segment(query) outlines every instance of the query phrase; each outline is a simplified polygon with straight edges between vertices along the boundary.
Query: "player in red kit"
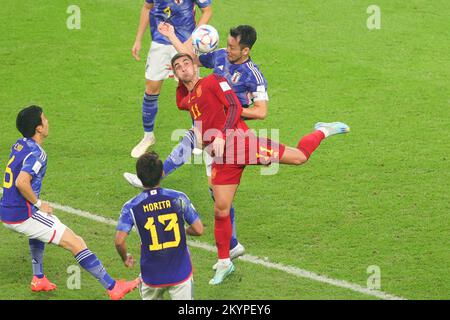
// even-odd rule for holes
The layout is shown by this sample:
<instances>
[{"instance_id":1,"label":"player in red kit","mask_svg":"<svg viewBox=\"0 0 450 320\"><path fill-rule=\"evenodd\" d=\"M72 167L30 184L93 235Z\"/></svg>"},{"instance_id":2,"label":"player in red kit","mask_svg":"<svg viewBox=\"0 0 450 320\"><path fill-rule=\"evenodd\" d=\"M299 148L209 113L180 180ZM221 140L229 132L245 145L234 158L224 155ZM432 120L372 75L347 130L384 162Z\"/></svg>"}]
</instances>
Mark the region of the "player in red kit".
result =
<instances>
[{"instance_id":1,"label":"player in red kit","mask_svg":"<svg viewBox=\"0 0 450 320\"><path fill-rule=\"evenodd\" d=\"M179 109L189 111L194 122L194 127L208 153L214 158L212 170L212 181L215 198L215 226L214 231L219 260L215 276L210 280L210 284L220 284L235 268L229 257L229 247L232 234L232 229L229 212L244 169L246 165L267 165L277 162L283 164L298 165L305 164L324 138L337 134L350 132L349 126L341 122L325 123L316 123L315 131L301 138L296 148L289 147L266 138L258 137L252 132L241 118L242 106L225 78L214 74L208 76L204 78L199 78L196 67L191 56L187 54L177 54L171 59L171 64L176 76L180 81L177 90L177 105Z\"/></svg>"}]
</instances>

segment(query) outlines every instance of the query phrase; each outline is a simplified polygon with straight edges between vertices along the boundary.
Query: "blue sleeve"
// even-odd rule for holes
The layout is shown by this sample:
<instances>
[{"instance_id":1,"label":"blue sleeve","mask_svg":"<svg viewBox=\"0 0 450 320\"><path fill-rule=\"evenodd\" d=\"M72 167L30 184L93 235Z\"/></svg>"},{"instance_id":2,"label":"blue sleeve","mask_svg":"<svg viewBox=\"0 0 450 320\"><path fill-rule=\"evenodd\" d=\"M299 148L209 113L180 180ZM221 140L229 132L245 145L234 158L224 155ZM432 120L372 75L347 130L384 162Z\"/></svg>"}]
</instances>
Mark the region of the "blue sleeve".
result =
<instances>
[{"instance_id":1,"label":"blue sleeve","mask_svg":"<svg viewBox=\"0 0 450 320\"><path fill-rule=\"evenodd\" d=\"M154 3L154 0L146 0L147 3L152 4Z\"/></svg>"},{"instance_id":2,"label":"blue sleeve","mask_svg":"<svg viewBox=\"0 0 450 320\"><path fill-rule=\"evenodd\" d=\"M251 68L246 81L246 86L249 92L266 92L267 90L267 81L259 70L255 68Z\"/></svg>"},{"instance_id":3,"label":"blue sleeve","mask_svg":"<svg viewBox=\"0 0 450 320\"><path fill-rule=\"evenodd\" d=\"M210 6L212 4L212 0L195 0L195 2L199 8L204 8Z\"/></svg>"},{"instance_id":4,"label":"blue sleeve","mask_svg":"<svg viewBox=\"0 0 450 320\"><path fill-rule=\"evenodd\" d=\"M122 209L117 225L116 230L118 231L122 231L128 233L133 229L134 223L132 215L131 210L128 206L129 205L125 205Z\"/></svg>"},{"instance_id":5,"label":"blue sleeve","mask_svg":"<svg viewBox=\"0 0 450 320\"><path fill-rule=\"evenodd\" d=\"M201 54L199 57L200 62L203 66L207 68L212 69L215 67L216 53L217 51L213 51L205 54Z\"/></svg>"},{"instance_id":6,"label":"blue sleeve","mask_svg":"<svg viewBox=\"0 0 450 320\"><path fill-rule=\"evenodd\" d=\"M195 208L188 197L184 194L180 194L176 201L177 201L177 205L179 212L183 214L183 217L187 224L191 225L196 221L199 219L199 215Z\"/></svg>"},{"instance_id":7,"label":"blue sleeve","mask_svg":"<svg viewBox=\"0 0 450 320\"><path fill-rule=\"evenodd\" d=\"M23 165L21 171L23 171L29 173L33 178L37 176L44 165L36 156L34 153L30 153L24 160Z\"/></svg>"}]
</instances>

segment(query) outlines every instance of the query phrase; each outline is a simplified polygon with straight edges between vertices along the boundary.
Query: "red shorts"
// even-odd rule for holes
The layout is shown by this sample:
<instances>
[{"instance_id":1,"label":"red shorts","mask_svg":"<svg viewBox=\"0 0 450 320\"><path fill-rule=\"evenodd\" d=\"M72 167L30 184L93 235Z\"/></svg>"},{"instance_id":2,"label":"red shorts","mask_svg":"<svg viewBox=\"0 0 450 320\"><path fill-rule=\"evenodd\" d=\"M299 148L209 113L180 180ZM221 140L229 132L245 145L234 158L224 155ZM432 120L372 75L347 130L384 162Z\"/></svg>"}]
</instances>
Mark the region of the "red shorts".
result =
<instances>
[{"instance_id":1,"label":"red shorts","mask_svg":"<svg viewBox=\"0 0 450 320\"><path fill-rule=\"evenodd\" d=\"M247 165L269 165L272 163L279 162L283 155L285 150L285 146L269 139L255 136L252 131L245 132L237 130L234 137L228 137L226 142L224 154L222 158L214 157L211 176L213 185L220 185L239 184L243 171Z\"/></svg>"}]
</instances>

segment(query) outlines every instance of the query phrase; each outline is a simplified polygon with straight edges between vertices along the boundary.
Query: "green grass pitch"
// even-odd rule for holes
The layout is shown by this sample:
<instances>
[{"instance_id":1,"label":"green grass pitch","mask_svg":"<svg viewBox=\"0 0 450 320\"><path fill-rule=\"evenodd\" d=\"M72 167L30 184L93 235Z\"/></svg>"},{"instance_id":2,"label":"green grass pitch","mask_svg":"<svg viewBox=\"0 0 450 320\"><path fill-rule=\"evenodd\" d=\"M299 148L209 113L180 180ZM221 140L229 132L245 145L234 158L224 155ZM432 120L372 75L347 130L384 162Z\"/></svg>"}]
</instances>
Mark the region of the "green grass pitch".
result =
<instances>
[{"instance_id":1,"label":"green grass pitch","mask_svg":"<svg viewBox=\"0 0 450 320\"><path fill-rule=\"evenodd\" d=\"M256 129L279 129L281 142L292 146L319 121L343 121L351 125L351 133L324 141L309 163L301 167L281 167L277 175L262 177L257 167L246 168L235 202L239 238L250 254L363 286L367 284L369 266L378 266L381 271L381 291L410 299L449 299L450 166L449 158L450 142L450 71L448 25L450 6L447 0L375 1L381 10L381 30L368 30L366 22L370 15L366 11L373 1L357 0L353 1L215 0L212 24L219 29L223 47L229 27L241 24L251 24L257 29L259 37L251 55L269 82L269 115L267 120L248 123ZM135 162L128 154L141 137L141 105L144 86L144 68L150 37L145 38L140 63L132 60L131 51L143 0L13 1L0 0L0 62L0 161L3 171L12 145L19 136L15 128L15 117L20 108L31 103L42 105L50 122L50 135L44 146L50 158L41 198L116 219L124 202L138 193L121 178L124 171L133 171ZM208 286L215 254L191 247L195 273L195 299L370 299L374 297L239 261L236 272L219 287ZM57 292L38 294L30 293L31 268L26 239L0 226L0 299L108 299L102 287L83 270L81 291L66 288L68 266L77 264L69 253L55 247L46 248L45 269L48 277L58 285ZM59 218L83 237L115 278L133 278L139 271L124 268L114 248L114 227L56 211ZM208 193L204 165L186 165L164 181L163 186L184 191L195 204L206 226L205 235L198 240L213 245L213 205ZM154 149L165 157L177 142L171 140L172 130L190 127L190 118L175 107L175 82L171 80L164 84L155 130L157 143ZM77 4L81 10L81 30L69 30L66 26L68 5ZM138 235L132 234L129 247L134 256L138 255ZM126 299L139 299L138 292L134 292Z\"/></svg>"}]
</instances>

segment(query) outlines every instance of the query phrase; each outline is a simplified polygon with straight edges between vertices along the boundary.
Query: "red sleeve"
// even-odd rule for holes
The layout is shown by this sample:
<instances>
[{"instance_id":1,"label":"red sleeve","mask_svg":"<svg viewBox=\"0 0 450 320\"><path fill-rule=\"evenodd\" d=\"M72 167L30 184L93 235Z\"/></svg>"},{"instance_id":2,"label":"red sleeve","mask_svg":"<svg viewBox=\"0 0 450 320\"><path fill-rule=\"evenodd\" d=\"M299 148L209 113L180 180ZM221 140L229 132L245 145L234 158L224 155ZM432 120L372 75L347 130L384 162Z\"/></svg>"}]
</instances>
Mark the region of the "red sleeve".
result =
<instances>
[{"instance_id":1,"label":"red sleeve","mask_svg":"<svg viewBox=\"0 0 450 320\"><path fill-rule=\"evenodd\" d=\"M240 102L226 79L226 78L214 74L215 81L211 81L217 96L226 109L226 119L221 130L225 137L226 129L231 129L235 128L240 118L242 111L242 107Z\"/></svg>"},{"instance_id":2,"label":"red sleeve","mask_svg":"<svg viewBox=\"0 0 450 320\"><path fill-rule=\"evenodd\" d=\"M177 107L181 110L189 110L188 105L187 107L186 99L185 99L188 95L189 93L185 85L180 81L177 88L176 93L176 99Z\"/></svg>"}]
</instances>

